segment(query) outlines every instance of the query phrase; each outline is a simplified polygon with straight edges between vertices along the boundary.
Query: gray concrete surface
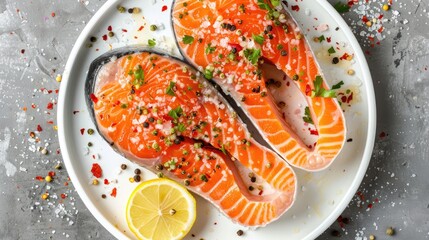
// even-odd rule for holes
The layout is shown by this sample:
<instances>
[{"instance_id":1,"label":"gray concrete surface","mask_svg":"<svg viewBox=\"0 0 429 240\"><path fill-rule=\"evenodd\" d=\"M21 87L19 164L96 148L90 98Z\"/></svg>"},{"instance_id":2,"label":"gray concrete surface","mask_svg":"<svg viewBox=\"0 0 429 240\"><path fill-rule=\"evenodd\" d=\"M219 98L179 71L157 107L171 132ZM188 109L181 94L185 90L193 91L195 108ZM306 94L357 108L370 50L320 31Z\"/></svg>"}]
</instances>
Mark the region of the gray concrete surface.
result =
<instances>
[{"instance_id":1,"label":"gray concrete surface","mask_svg":"<svg viewBox=\"0 0 429 240\"><path fill-rule=\"evenodd\" d=\"M109 239L113 238L94 218L80 200L71 183L66 187L67 174L65 169L57 170L55 166L62 162L55 129L56 107L50 110L48 104L57 98L55 91L61 85L55 81L56 74L61 72L74 42L86 23L105 0L52 1L48 0L19 1L14 0L0 0L0 185L0 239ZM373 48L369 44L365 28L356 26L361 16L354 10L343 15L356 34L367 55L375 85L378 113L377 139L370 167L357 195L342 215L343 223L335 223L318 239L336 239L335 235L341 235L340 239L363 239L373 233L379 239L429 239L429 233L429 150L428 146L429 88L429 0L394 0L392 10L385 13L387 19L392 19L385 23L384 39ZM55 181L49 184L50 202L42 201L40 197L46 190L45 182L35 180L36 176L46 176L50 170L56 172ZM36 141L28 135L36 130L39 123L43 130L36 134L40 141ZM395 235L389 238L384 232L389 225L395 229ZM37 147L46 148L50 153L44 156ZM380 8L380 1L371 1L373 8ZM329 0L333 5L338 0ZM61 194L66 194L65 199L61 199ZM55 92L50 93L42 88Z\"/></svg>"}]
</instances>

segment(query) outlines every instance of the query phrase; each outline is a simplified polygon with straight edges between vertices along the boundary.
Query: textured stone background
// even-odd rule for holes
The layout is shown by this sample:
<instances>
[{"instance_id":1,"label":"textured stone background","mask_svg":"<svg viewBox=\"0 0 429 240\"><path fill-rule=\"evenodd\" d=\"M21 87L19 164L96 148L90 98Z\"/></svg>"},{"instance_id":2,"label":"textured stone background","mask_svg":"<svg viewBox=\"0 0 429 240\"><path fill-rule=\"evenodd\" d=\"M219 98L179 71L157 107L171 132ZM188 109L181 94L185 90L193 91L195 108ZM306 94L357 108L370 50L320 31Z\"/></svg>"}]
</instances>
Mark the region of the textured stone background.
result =
<instances>
[{"instance_id":1,"label":"textured stone background","mask_svg":"<svg viewBox=\"0 0 429 240\"><path fill-rule=\"evenodd\" d=\"M53 1L45 0L22 1L14 0L0 0L0 133L0 239L112 239L111 235L97 222L80 200L71 183L66 187L67 175L65 169L57 170L53 167L61 162L61 155L57 153L58 143L55 128L55 110L46 109L49 102L55 102L57 95L55 91L61 85L54 80L62 70L74 42L89 19L106 0ZM429 158L428 138L429 94L429 0L404 0L393 2L393 9L385 14L390 21L385 23L384 40L374 47L370 47L367 36L360 36L363 28L356 26L360 15L353 11L343 15L356 34L367 56L374 82L377 100L378 116L377 140L370 167L357 195L341 216L349 220L343 226L336 222L318 239L332 239L338 233L341 239L363 239L373 233L379 239L390 239L384 232L388 226L394 227L397 233L392 239L429 239L429 233ZM49 171L56 171L56 180L48 186L51 201L41 201L40 195L46 191L46 183L34 180L36 176L46 176ZM36 130L39 123L43 130L38 134L39 142L29 138L29 133ZM37 147L47 148L49 155L41 154ZM379 9L381 0L369 0ZM338 0L329 0L333 5ZM54 90L51 94L46 90Z\"/></svg>"}]
</instances>

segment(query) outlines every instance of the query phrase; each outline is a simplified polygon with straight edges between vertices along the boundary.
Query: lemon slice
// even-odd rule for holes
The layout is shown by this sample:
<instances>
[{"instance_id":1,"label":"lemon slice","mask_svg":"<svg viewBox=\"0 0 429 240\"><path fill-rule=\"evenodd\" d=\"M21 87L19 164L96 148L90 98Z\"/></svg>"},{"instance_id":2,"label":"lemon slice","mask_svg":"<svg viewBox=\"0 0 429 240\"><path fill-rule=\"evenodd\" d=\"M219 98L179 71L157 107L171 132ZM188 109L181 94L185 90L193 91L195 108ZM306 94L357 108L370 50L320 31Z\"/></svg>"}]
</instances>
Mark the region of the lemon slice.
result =
<instances>
[{"instance_id":1,"label":"lemon slice","mask_svg":"<svg viewBox=\"0 0 429 240\"><path fill-rule=\"evenodd\" d=\"M140 183L132 193L128 201L126 209L126 217L129 228L139 239L149 240L167 240L182 239L189 231L194 223L196 216L196 203L194 197L182 186L168 179L155 179Z\"/></svg>"}]
</instances>

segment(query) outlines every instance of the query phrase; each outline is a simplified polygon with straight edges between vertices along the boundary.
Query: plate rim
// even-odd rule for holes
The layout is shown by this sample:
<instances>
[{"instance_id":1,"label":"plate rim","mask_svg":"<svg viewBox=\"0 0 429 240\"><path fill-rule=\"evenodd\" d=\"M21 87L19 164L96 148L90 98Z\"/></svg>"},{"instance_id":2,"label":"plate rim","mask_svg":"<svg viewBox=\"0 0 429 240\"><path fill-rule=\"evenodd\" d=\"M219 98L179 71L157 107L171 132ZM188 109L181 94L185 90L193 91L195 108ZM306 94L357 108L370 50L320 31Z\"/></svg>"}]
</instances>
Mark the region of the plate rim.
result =
<instances>
[{"instance_id":1,"label":"plate rim","mask_svg":"<svg viewBox=\"0 0 429 240\"><path fill-rule=\"evenodd\" d=\"M331 16L343 31L351 46L355 50L355 56L361 64L363 78L367 95L368 107L368 123L366 140L361 162L351 185L338 205L325 219L318 227L309 232L304 239L315 239L327 229L337 218L349 204L360 185L364 177L370 162L375 141L376 129L376 102L373 82L367 61L361 48L355 36L346 22L330 3L326 0L316 0ZM67 171L78 194L87 208L100 224L115 237L119 239L127 239L128 237L107 220L90 199L80 182L77 178L75 170L71 161L64 130L65 104L67 89L70 84L70 71L76 63L76 59L89 33L103 16L119 0L107 0L93 16L84 28L77 39L68 57L63 73L58 99L57 119L58 129L58 137L63 161L66 167Z\"/></svg>"}]
</instances>

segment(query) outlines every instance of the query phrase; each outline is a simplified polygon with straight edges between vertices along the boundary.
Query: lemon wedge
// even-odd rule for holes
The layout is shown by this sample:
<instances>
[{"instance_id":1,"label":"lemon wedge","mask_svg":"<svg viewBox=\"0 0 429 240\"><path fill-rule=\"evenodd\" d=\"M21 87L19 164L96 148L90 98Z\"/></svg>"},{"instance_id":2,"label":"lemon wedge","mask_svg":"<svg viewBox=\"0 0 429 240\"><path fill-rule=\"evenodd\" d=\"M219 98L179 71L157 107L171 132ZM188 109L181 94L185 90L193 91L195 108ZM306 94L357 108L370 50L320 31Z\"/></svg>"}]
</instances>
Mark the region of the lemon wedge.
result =
<instances>
[{"instance_id":1,"label":"lemon wedge","mask_svg":"<svg viewBox=\"0 0 429 240\"><path fill-rule=\"evenodd\" d=\"M165 179L155 179L144 182L137 186L129 198L126 209L126 215L127 223L130 229L139 239L148 240L169 240L182 239L188 233L195 221L196 215L196 202L193 196L185 188L171 180Z\"/></svg>"}]
</instances>

